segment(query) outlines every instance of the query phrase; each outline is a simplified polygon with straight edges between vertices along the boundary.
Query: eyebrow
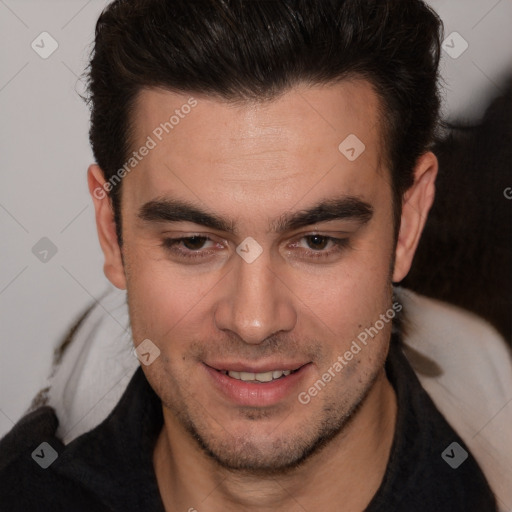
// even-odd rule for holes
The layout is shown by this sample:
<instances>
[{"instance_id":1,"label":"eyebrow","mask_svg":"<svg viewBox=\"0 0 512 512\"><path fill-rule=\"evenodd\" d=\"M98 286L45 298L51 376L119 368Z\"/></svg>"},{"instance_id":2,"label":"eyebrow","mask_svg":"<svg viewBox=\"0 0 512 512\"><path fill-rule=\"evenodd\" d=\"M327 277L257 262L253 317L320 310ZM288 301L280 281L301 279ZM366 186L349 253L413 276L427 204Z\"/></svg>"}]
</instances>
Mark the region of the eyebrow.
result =
<instances>
[{"instance_id":1,"label":"eyebrow","mask_svg":"<svg viewBox=\"0 0 512 512\"><path fill-rule=\"evenodd\" d=\"M318 223L335 220L357 221L363 224L368 223L373 215L373 207L359 198L350 196L323 200L307 208L293 212L286 212L270 223L269 228L270 232L280 233L290 231ZM138 217L145 222L189 222L232 234L237 235L238 233L234 222L207 211L187 201L167 198L151 200L144 204L138 212Z\"/></svg>"}]
</instances>

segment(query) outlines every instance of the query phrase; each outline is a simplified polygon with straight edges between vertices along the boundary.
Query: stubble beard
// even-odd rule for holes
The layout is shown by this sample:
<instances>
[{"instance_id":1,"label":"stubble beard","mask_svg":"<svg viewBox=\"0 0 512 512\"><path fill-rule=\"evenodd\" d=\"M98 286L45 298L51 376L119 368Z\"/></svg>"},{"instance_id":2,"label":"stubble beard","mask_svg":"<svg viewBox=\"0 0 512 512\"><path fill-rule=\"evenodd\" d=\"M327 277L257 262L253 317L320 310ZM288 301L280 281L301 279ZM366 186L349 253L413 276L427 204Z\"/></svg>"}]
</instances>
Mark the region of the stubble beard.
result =
<instances>
[{"instance_id":1,"label":"stubble beard","mask_svg":"<svg viewBox=\"0 0 512 512\"><path fill-rule=\"evenodd\" d=\"M366 385L355 400L347 400L343 404L334 398L325 403L320 413L315 415L315 419L304 425L298 425L293 434L286 433L272 441L264 450L255 442L243 436L235 437L227 433L224 439L215 438L205 422L193 418L201 418L201 411L197 410L195 415L182 399L179 404L173 401L165 405L204 454L219 468L235 474L259 477L264 476L284 476L296 471L344 435L366 401L376 382L383 368L380 364L372 373ZM257 421L263 419L266 414L261 412L244 414L248 420Z\"/></svg>"}]
</instances>

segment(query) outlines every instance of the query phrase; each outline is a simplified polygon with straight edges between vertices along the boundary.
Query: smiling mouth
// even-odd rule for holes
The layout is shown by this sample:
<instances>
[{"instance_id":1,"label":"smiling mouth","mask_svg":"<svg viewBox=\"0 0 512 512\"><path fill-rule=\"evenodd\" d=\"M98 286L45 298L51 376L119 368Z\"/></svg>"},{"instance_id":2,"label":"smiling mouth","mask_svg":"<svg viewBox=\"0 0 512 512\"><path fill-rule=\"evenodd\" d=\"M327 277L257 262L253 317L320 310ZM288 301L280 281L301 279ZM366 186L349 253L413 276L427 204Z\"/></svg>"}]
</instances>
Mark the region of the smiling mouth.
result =
<instances>
[{"instance_id":1,"label":"smiling mouth","mask_svg":"<svg viewBox=\"0 0 512 512\"><path fill-rule=\"evenodd\" d=\"M274 370L260 373L242 372L223 370L217 370L218 372L223 374L236 380L252 383L265 383L272 382L276 380L282 379L300 370L302 366L294 370Z\"/></svg>"}]
</instances>

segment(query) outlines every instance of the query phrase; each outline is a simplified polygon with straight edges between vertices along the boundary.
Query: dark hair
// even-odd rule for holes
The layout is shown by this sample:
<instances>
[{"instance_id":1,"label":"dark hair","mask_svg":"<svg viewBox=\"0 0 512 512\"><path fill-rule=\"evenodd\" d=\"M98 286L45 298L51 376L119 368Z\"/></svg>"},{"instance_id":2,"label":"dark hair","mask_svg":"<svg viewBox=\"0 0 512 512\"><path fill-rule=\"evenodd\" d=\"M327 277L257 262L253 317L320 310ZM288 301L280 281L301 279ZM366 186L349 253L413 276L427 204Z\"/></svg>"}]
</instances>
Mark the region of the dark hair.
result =
<instances>
[{"instance_id":1,"label":"dark hair","mask_svg":"<svg viewBox=\"0 0 512 512\"><path fill-rule=\"evenodd\" d=\"M349 78L358 77L369 80L381 101L380 117L385 162L391 171L394 200L395 224L399 222L403 193L412 185L412 170L418 157L428 150L434 137L439 115L438 69L443 22L422 0L114 0L103 12L97 22L94 46L88 71L89 101L91 108L90 140L95 158L108 180L123 166L130 154L133 115L136 96L142 88L155 87L193 94L204 94L228 101L269 101L298 84L326 84ZM121 244L120 185L110 191L119 238Z\"/></svg>"}]
</instances>

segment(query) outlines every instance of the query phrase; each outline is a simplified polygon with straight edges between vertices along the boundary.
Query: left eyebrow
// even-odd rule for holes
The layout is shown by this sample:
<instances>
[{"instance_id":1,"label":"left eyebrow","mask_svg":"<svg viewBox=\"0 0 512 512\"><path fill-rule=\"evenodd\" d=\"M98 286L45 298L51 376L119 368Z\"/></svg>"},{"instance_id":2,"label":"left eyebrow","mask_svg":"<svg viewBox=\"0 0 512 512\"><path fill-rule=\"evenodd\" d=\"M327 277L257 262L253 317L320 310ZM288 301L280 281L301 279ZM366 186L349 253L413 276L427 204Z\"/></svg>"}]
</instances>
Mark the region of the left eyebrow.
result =
<instances>
[{"instance_id":1,"label":"left eyebrow","mask_svg":"<svg viewBox=\"0 0 512 512\"><path fill-rule=\"evenodd\" d=\"M272 223L271 230L278 233L297 229L318 223L336 220L358 221L362 224L368 223L373 215L373 207L367 203L355 197L348 196L323 201L306 209L291 213L285 213Z\"/></svg>"},{"instance_id":2,"label":"left eyebrow","mask_svg":"<svg viewBox=\"0 0 512 512\"><path fill-rule=\"evenodd\" d=\"M356 197L350 196L324 200L307 208L294 212L286 212L270 223L270 232L281 233L323 222L338 220L356 221L362 224L368 223L373 215L373 207ZM141 220L148 222L189 222L225 232L237 235L238 231L233 221L221 217L189 202L168 198L164 198L147 202L139 209L138 216Z\"/></svg>"}]
</instances>

